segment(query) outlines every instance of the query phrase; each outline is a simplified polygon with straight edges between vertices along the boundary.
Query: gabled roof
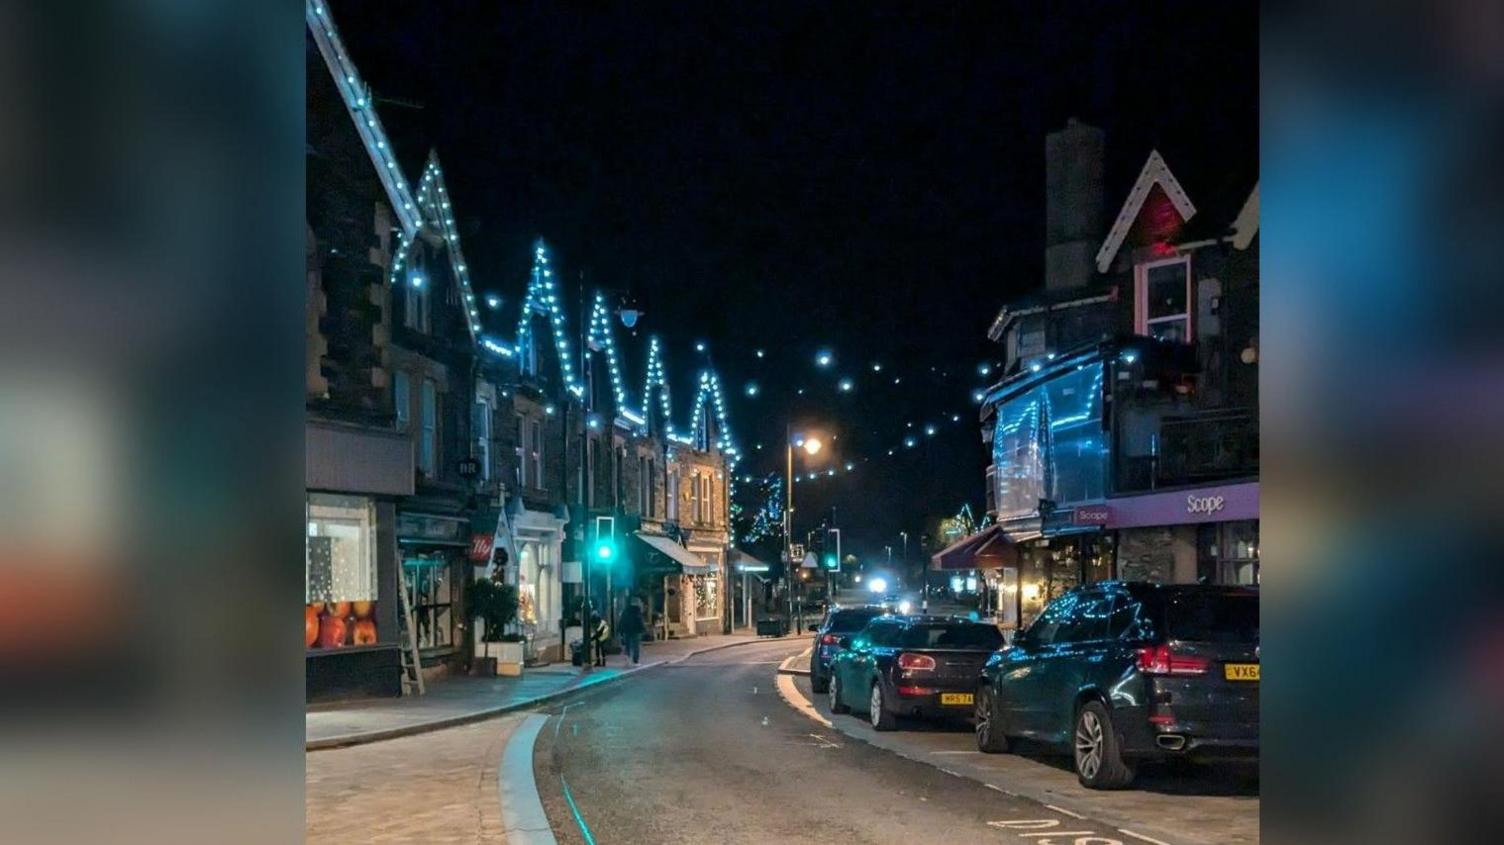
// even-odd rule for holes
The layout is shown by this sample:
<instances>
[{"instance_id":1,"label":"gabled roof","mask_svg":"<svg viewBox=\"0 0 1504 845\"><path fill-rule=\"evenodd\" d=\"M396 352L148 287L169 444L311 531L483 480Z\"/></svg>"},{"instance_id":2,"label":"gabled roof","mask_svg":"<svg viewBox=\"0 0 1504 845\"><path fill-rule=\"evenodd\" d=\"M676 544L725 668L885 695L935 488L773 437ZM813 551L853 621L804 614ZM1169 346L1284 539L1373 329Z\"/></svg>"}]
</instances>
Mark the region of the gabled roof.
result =
<instances>
[{"instance_id":1,"label":"gabled roof","mask_svg":"<svg viewBox=\"0 0 1504 845\"><path fill-rule=\"evenodd\" d=\"M321 0L305 0L305 17L310 32L334 80L354 124L379 176L405 237L411 239L421 224L420 214L374 105L373 98L343 46L329 12Z\"/></svg>"},{"instance_id":2,"label":"gabled roof","mask_svg":"<svg viewBox=\"0 0 1504 845\"><path fill-rule=\"evenodd\" d=\"M1259 230L1259 186L1256 182L1251 192L1232 224L1233 240L1234 247L1239 250L1246 250Z\"/></svg>"},{"instance_id":3,"label":"gabled roof","mask_svg":"<svg viewBox=\"0 0 1504 845\"><path fill-rule=\"evenodd\" d=\"M1195 207L1156 149L1150 154L1115 221L1096 256L1096 265L1099 272L1107 271L1138 216L1152 188L1158 184L1183 220L1188 221L1197 214Z\"/></svg>"}]
</instances>

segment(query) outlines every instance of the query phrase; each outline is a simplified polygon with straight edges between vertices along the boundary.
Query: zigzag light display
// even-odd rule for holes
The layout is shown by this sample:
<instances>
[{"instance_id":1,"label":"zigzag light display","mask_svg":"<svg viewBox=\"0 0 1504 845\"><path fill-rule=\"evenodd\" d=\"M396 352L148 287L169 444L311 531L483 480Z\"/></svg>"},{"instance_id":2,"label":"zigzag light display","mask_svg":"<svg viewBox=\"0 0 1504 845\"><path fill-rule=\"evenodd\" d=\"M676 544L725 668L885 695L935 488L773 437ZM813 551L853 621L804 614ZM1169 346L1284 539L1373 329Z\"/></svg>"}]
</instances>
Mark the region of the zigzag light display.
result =
<instances>
[{"instance_id":1,"label":"zigzag light display","mask_svg":"<svg viewBox=\"0 0 1504 845\"><path fill-rule=\"evenodd\" d=\"M654 389L658 389L658 398L662 416L665 437L676 440L672 424L670 398L664 375L661 346L658 336L650 336L646 368L646 376L642 400L643 416L646 420L650 415Z\"/></svg>"},{"instance_id":2,"label":"zigzag light display","mask_svg":"<svg viewBox=\"0 0 1504 845\"><path fill-rule=\"evenodd\" d=\"M613 394L618 414L640 425L644 419L629 408L621 372L620 361L616 347L611 314L601 293L597 292L595 296L587 334L587 356L591 356L597 351L603 353L606 357Z\"/></svg>"},{"instance_id":3,"label":"zigzag light display","mask_svg":"<svg viewBox=\"0 0 1504 845\"><path fill-rule=\"evenodd\" d=\"M559 364L565 387L571 393L577 396L583 396L583 389L576 379L573 360L570 354L566 330L566 320L561 309L545 244L541 238L535 242L533 267L527 293L521 308L516 336L515 348L520 353L525 353L534 341L531 325L533 314L541 314L549 317Z\"/></svg>"}]
</instances>

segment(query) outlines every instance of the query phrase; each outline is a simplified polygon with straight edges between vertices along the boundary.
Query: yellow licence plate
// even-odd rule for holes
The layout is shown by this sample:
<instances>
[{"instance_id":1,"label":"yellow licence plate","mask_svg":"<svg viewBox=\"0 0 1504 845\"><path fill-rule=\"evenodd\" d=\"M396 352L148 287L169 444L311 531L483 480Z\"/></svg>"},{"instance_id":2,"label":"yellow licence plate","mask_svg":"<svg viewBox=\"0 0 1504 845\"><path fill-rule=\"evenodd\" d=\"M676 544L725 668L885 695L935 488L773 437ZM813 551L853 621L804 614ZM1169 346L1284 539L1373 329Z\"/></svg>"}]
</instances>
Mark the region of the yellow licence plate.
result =
<instances>
[{"instance_id":1,"label":"yellow licence plate","mask_svg":"<svg viewBox=\"0 0 1504 845\"><path fill-rule=\"evenodd\" d=\"M973 705L973 693L942 693L940 697L940 703L943 705Z\"/></svg>"},{"instance_id":2,"label":"yellow licence plate","mask_svg":"<svg viewBox=\"0 0 1504 845\"><path fill-rule=\"evenodd\" d=\"M1226 680L1239 681L1260 681L1260 664L1226 664L1224 668Z\"/></svg>"}]
</instances>

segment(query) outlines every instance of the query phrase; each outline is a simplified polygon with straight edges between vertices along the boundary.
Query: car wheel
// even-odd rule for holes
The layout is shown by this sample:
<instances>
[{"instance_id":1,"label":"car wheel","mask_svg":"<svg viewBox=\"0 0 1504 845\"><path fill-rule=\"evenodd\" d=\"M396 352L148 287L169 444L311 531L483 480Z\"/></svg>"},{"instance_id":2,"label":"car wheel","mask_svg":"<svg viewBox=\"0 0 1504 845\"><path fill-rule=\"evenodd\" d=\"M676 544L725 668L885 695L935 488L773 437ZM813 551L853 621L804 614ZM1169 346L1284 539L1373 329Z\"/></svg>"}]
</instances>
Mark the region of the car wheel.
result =
<instances>
[{"instance_id":1,"label":"car wheel","mask_svg":"<svg viewBox=\"0 0 1504 845\"><path fill-rule=\"evenodd\" d=\"M850 709L842 700L841 694L841 690L838 676L833 675L830 680L829 685L829 705L830 709L833 714L841 714L848 713Z\"/></svg>"},{"instance_id":2,"label":"car wheel","mask_svg":"<svg viewBox=\"0 0 1504 845\"><path fill-rule=\"evenodd\" d=\"M976 696L974 721L976 744L979 751L986 753L1003 753L1009 751L1009 743L1002 731L1002 722L999 716L996 697L990 685L983 685L978 688Z\"/></svg>"},{"instance_id":3,"label":"car wheel","mask_svg":"<svg viewBox=\"0 0 1504 845\"><path fill-rule=\"evenodd\" d=\"M1127 786L1134 780L1134 767L1123 760L1119 744L1106 709L1100 702L1091 701L1084 704L1077 713L1073 742L1075 767L1081 784L1091 789L1119 789Z\"/></svg>"},{"instance_id":4,"label":"car wheel","mask_svg":"<svg viewBox=\"0 0 1504 845\"><path fill-rule=\"evenodd\" d=\"M875 681L871 688L869 703L869 715L870 723L876 731L890 731L896 728L896 717L886 709L881 681Z\"/></svg>"},{"instance_id":5,"label":"car wheel","mask_svg":"<svg viewBox=\"0 0 1504 845\"><path fill-rule=\"evenodd\" d=\"M817 694L823 694L827 693L831 685L831 679L827 676L822 676L816 671L812 667L810 677L812 691Z\"/></svg>"}]
</instances>

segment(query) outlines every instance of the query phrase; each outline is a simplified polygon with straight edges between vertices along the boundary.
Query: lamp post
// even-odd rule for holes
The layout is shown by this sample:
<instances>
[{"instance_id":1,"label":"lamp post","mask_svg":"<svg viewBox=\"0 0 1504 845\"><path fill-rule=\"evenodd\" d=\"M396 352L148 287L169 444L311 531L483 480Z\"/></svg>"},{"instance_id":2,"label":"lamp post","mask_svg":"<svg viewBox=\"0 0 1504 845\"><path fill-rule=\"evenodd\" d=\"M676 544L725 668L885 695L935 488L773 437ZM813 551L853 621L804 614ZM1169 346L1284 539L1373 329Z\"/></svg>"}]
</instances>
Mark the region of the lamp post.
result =
<instances>
[{"instance_id":1,"label":"lamp post","mask_svg":"<svg viewBox=\"0 0 1504 845\"><path fill-rule=\"evenodd\" d=\"M793 467L793 456L795 444L791 425L786 424L786 485L786 504L784 512L784 557L787 562L786 571L788 611L788 619L792 624L796 618L793 595L795 580L792 574L796 565L792 553L792 516L794 509L792 494L794 484ZM817 454L823 445L817 437L802 438L798 445L810 456Z\"/></svg>"}]
</instances>

